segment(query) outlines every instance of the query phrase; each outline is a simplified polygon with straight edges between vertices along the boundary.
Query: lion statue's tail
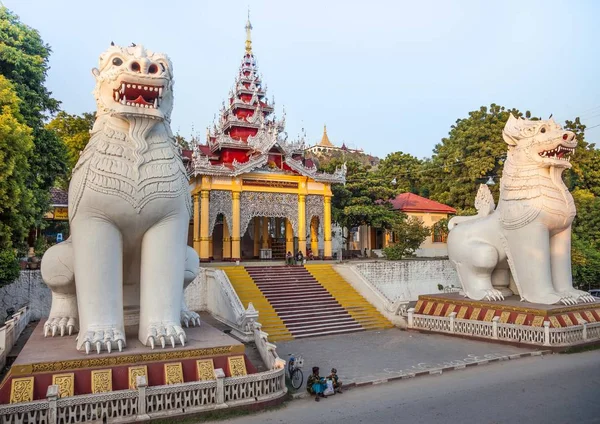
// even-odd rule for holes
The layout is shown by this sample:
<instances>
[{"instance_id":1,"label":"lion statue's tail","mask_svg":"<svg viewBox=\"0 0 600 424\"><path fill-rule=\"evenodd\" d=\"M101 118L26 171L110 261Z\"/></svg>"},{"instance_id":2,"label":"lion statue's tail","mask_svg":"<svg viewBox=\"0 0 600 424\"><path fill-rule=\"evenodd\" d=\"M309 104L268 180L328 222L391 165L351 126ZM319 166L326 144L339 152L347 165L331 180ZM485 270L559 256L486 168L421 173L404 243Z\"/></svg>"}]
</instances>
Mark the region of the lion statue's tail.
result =
<instances>
[{"instance_id":1,"label":"lion statue's tail","mask_svg":"<svg viewBox=\"0 0 600 424\"><path fill-rule=\"evenodd\" d=\"M448 225L448 229L451 230L460 223L477 219L487 216L492 213L495 208L495 203L491 192L488 186L484 184L480 184L475 200L475 206L477 210L477 215L473 216L458 216L454 217L449 221Z\"/></svg>"}]
</instances>

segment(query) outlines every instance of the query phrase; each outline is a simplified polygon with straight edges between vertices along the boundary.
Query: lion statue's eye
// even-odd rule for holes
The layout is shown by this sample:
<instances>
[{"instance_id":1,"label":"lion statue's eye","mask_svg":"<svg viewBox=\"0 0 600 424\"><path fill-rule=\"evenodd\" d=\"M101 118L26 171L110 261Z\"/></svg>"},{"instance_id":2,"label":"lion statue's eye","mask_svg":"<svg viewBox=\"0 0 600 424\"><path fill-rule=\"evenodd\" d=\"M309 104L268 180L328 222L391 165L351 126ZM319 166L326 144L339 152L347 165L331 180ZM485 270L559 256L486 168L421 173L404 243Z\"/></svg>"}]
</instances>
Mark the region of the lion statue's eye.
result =
<instances>
[{"instance_id":1,"label":"lion statue's eye","mask_svg":"<svg viewBox=\"0 0 600 424\"><path fill-rule=\"evenodd\" d=\"M546 128L544 126L540 131L541 133L545 133L546 132Z\"/></svg>"},{"instance_id":2,"label":"lion statue's eye","mask_svg":"<svg viewBox=\"0 0 600 424\"><path fill-rule=\"evenodd\" d=\"M123 64L123 60L120 58L117 57L112 60L112 64L116 66L121 66Z\"/></svg>"}]
</instances>

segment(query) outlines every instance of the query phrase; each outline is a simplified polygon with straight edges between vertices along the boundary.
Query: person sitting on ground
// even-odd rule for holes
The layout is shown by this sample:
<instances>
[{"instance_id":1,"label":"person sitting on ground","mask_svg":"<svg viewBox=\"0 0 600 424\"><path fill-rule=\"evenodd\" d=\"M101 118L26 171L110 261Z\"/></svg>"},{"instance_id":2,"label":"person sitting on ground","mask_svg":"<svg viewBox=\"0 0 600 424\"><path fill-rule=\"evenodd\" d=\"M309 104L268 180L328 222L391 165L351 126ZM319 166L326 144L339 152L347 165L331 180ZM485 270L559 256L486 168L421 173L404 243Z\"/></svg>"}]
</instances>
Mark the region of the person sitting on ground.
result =
<instances>
[{"instance_id":1,"label":"person sitting on ground","mask_svg":"<svg viewBox=\"0 0 600 424\"><path fill-rule=\"evenodd\" d=\"M292 254L289 250L286 255L286 264L289 265L293 265L293 263L294 259Z\"/></svg>"},{"instance_id":2,"label":"person sitting on ground","mask_svg":"<svg viewBox=\"0 0 600 424\"><path fill-rule=\"evenodd\" d=\"M342 393L342 383L339 379L338 375L337 374L337 370L334 368L331 369L331 373L327 378L327 379L332 380L333 384L334 391L338 393Z\"/></svg>"},{"instance_id":3,"label":"person sitting on ground","mask_svg":"<svg viewBox=\"0 0 600 424\"><path fill-rule=\"evenodd\" d=\"M296 263L302 265L304 260L304 256L302 252L303 251L298 251L298 253L296 255Z\"/></svg>"},{"instance_id":4,"label":"person sitting on ground","mask_svg":"<svg viewBox=\"0 0 600 424\"><path fill-rule=\"evenodd\" d=\"M319 367L312 367L312 374L308 377L307 382L307 390L311 395L315 395L315 401L319 401L320 396L324 398L326 397L323 393L327 386L324 378L319 376Z\"/></svg>"},{"instance_id":5,"label":"person sitting on ground","mask_svg":"<svg viewBox=\"0 0 600 424\"><path fill-rule=\"evenodd\" d=\"M314 260L314 256L312 251L313 250L309 248L308 250L307 248L307 256L308 260Z\"/></svg>"}]
</instances>

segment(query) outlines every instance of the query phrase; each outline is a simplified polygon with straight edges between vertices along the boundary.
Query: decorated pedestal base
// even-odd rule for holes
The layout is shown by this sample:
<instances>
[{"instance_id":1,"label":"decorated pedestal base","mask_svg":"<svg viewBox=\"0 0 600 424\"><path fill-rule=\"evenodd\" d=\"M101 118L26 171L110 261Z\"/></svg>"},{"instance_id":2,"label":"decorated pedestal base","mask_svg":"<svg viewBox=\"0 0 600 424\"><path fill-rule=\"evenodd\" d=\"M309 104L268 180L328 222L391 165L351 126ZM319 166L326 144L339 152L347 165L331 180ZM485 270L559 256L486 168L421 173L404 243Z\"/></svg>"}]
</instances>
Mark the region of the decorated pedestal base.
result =
<instances>
[{"instance_id":1,"label":"decorated pedestal base","mask_svg":"<svg viewBox=\"0 0 600 424\"><path fill-rule=\"evenodd\" d=\"M244 355L244 345L231 337L205 323L199 328L186 328L187 340L185 347L180 346L151 349L142 345L136 337L137 328L133 326L133 334L127 334L127 349L122 353L92 353L88 355L73 349L75 335L61 338L43 338L43 322L40 322L4 379L0 387L0 404L24 402L46 398L48 386L59 385L59 397L132 389L136 389L136 376L145 376L149 386L156 386L215 379L214 370L221 368L227 377L244 375L257 372L255 368Z\"/></svg>"},{"instance_id":2,"label":"decorated pedestal base","mask_svg":"<svg viewBox=\"0 0 600 424\"><path fill-rule=\"evenodd\" d=\"M443 294L421 295L415 307L408 311L408 327L414 329L517 343L559 347L565 347L593 342L600 342L600 302L580 304L568 306L562 305L546 305L521 302L519 296L512 296L498 302L469 300L457 293L447 293Z\"/></svg>"}]
</instances>

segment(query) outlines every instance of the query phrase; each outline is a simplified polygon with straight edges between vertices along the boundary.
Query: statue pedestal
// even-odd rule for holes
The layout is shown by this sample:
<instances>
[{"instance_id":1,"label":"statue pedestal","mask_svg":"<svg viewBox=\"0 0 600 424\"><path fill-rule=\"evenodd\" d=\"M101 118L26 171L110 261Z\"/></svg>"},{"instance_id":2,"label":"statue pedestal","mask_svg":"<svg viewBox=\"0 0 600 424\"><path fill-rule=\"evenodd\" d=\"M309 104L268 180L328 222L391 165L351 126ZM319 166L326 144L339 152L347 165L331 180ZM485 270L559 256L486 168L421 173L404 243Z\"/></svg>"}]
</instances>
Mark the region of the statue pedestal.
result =
<instances>
[{"instance_id":1,"label":"statue pedestal","mask_svg":"<svg viewBox=\"0 0 600 424\"><path fill-rule=\"evenodd\" d=\"M446 293L442 294L421 295L415 307L415 314L448 317L452 312L456 312L456 318L492 322L494 317L499 316L498 322L503 323L539 327L543 327L545 321L550 321L550 328L560 328L578 325L582 319L589 323L600 322L600 302L580 304L571 306L535 304L521 301L519 296L511 296L502 301L477 301L466 298L457 293Z\"/></svg>"},{"instance_id":2,"label":"statue pedestal","mask_svg":"<svg viewBox=\"0 0 600 424\"><path fill-rule=\"evenodd\" d=\"M13 379L29 378L33 387L33 400L45 399L48 386L57 383L57 376L65 381L74 395L89 394L99 390L92 373L103 372L105 376L110 375L110 391L129 389L137 374L145 367L148 386L155 386L167 384L167 366L175 366L175 378L180 377L184 382L199 381L197 360L212 360L214 369L222 368L227 376L231 376L228 358L243 355L247 373L255 373L256 369L244 355L245 349L244 344L203 322L201 327L186 328L187 340L185 347L172 348L169 343L163 350L159 345L154 350L141 344L137 337L137 328L127 332L127 345L123 352L114 351L110 354L103 350L99 355L94 351L87 354L75 350L76 335L43 338L43 319L38 325L20 353L0 386L0 404L9 404ZM169 377L174 377L169 370Z\"/></svg>"},{"instance_id":3,"label":"statue pedestal","mask_svg":"<svg viewBox=\"0 0 600 424\"><path fill-rule=\"evenodd\" d=\"M470 300L457 293L446 293L442 294L421 295L415 307L408 312L408 329L436 332L453 335L529 345L543 346L561 349L572 346L600 342L600 302L571 305L549 305L521 302L519 296L511 296L502 301L495 302Z\"/></svg>"}]
</instances>

